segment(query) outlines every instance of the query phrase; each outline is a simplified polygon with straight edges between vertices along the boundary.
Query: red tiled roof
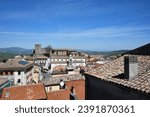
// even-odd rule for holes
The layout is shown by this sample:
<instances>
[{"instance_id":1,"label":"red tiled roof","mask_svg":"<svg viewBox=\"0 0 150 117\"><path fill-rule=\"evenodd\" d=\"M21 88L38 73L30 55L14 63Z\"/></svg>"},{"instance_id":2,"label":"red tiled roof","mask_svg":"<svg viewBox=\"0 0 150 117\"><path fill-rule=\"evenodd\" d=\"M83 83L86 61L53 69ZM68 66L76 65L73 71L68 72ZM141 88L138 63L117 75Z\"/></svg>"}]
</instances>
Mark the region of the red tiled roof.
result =
<instances>
[{"instance_id":1,"label":"red tiled roof","mask_svg":"<svg viewBox=\"0 0 150 117\"><path fill-rule=\"evenodd\" d=\"M76 53L76 50L67 48L56 48L52 50L57 51L75 51Z\"/></svg>"},{"instance_id":2,"label":"red tiled roof","mask_svg":"<svg viewBox=\"0 0 150 117\"><path fill-rule=\"evenodd\" d=\"M139 90L143 92L150 93L150 56L134 55L132 55L132 56L136 56L138 60L139 65L138 69L139 73L138 74L134 79L130 80L124 79L124 56L118 58L99 67L100 68L92 69L92 70L87 72L87 74L94 76L103 80L109 81L115 83L128 87ZM127 56L131 56L131 55L124 55Z\"/></svg>"},{"instance_id":3,"label":"red tiled roof","mask_svg":"<svg viewBox=\"0 0 150 117\"><path fill-rule=\"evenodd\" d=\"M85 80L85 77L80 74L65 74L67 75L64 74L62 75L55 75L57 76L54 75L48 79L45 79L41 81L42 83L46 85L50 85L59 84L60 83L60 79L64 79L62 80L66 82L67 81L74 81L82 79Z\"/></svg>"},{"instance_id":4,"label":"red tiled roof","mask_svg":"<svg viewBox=\"0 0 150 117\"><path fill-rule=\"evenodd\" d=\"M67 62L65 61L51 61L51 64L62 64L67 65Z\"/></svg>"},{"instance_id":5,"label":"red tiled roof","mask_svg":"<svg viewBox=\"0 0 150 117\"><path fill-rule=\"evenodd\" d=\"M27 61L20 59L14 59L10 60L5 63L1 65L0 66L0 70L23 70L28 68L32 66L33 66L34 63L29 61ZM26 64L22 64L18 62L26 62Z\"/></svg>"},{"instance_id":6,"label":"red tiled roof","mask_svg":"<svg viewBox=\"0 0 150 117\"><path fill-rule=\"evenodd\" d=\"M52 54L51 59L68 59L69 57L68 56L58 55L53 55Z\"/></svg>"},{"instance_id":7,"label":"red tiled roof","mask_svg":"<svg viewBox=\"0 0 150 117\"><path fill-rule=\"evenodd\" d=\"M45 89L43 84L36 84L34 85L29 85L21 86L17 86L6 88L3 89L2 95L2 99L5 100L36 100L45 99L47 98L46 95Z\"/></svg>"},{"instance_id":8,"label":"red tiled roof","mask_svg":"<svg viewBox=\"0 0 150 117\"><path fill-rule=\"evenodd\" d=\"M41 59L46 59L47 61L48 57L43 55L37 55L39 56L35 56L35 58L36 60Z\"/></svg>"}]
</instances>

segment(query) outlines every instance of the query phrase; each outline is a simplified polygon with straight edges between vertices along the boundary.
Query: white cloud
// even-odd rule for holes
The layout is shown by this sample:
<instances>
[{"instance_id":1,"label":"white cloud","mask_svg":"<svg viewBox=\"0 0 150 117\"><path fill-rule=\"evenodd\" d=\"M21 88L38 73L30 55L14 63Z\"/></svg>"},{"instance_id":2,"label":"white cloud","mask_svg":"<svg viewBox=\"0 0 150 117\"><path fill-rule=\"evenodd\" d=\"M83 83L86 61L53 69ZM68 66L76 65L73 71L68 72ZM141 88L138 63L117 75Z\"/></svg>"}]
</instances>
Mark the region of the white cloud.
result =
<instances>
[{"instance_id":1,"label":"white cloud","mask_svg":"<svg viewBox=\"0 0 150 117\"><path fill-rule=\"evenodd\" d=\"M3 36L11 38L37 38L41 39L45 38L54 39L65 39L63 40L78 39L95 38L101 39L108 38L118 38L122 39L126 38L130 38L132 37L133 39L140 38L150 38L149 32L150 30L150 26L141 26L129 27L131 26L124 27L118 26L115 26L111 27L105 27L88 30L84 30L79 32L66 32L46 33L38 33L20 32L0 32L0 37Z\"/></svg>"}]
</instances>

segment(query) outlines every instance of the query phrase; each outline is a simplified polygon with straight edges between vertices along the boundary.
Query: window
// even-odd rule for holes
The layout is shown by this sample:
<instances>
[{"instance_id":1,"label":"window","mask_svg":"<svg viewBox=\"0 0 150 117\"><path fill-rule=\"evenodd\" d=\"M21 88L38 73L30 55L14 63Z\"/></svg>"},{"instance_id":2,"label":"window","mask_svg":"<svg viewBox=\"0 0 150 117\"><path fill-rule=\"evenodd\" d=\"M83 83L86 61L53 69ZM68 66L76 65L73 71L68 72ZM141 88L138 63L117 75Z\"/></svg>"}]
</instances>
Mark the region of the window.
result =
<instances>
[{"instance_id":1,"label":"window","mask_svg":"<svg viewBox=\"0 0 150 117\"><path fill-rule=\"evenodd\" d=\"M8 75L8 72L5 72L5 75Z\"/></svg>"},{"instance_id":2,"label":"window","mask_svg":"<svg viewBox=\"0 0 150 117\"><path fill-rule=\"evenodd\" d=\"M17 83L20 83L21 81L22 80L18 79Z\"/></svg>"},{"instance_id":3,"label":"window","mask_svg":"<svg viewBox=\"0 0 150 117\"><path fill-rule=\"evenodd\" d=\"M49 86L45 88L47 93L48 92L49 92L53 89L51 88L53 87Z\"/></svg>"},{"instance_id":4,"label":"window","mask_svg":"<svg viewBox=\"0 0 150 117\"><path fill-rule=\"evenodd\" d=\"M3 72L3 75L6 75L6 72Z\"/></svg>"},{"instance_id":5,"label":"window","mask_svg":"<svg viewBox=\"0 0 150 117\"><path fill-rule=\"evenodd\" d=\"M13 72L8 72L8 75L13 75Z\"/></svg>"},{"instance_id":6,"label":"window","mask_svg":"<svg viewBox=\"0 0 150 117\"><path fill-rule=\"evenodd\" d=\"M52 50L53 55L54 54L54 50Z\"/></svg>"},{"instance_id":7,"label":"window","mask_svg":"<svg viewBox=\"0 0 150 117\"><path fill-rule=\"evenodd\" d=\"M18 71L18 75L21 75L21 71Z\"/></svg>"}]
</instances>

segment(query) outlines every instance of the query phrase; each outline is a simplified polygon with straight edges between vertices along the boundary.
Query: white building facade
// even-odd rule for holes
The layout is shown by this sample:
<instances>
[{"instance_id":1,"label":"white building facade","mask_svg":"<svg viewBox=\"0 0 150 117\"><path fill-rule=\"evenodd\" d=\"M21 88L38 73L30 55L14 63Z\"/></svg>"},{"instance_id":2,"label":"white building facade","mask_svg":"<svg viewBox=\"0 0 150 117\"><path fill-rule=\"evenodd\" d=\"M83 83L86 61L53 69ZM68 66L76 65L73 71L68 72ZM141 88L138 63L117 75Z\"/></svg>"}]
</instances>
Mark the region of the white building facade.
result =
<instances>
[{"instance_id":1,"label":"white building facade","mask_svg":"<svg viewBox=\"0 0 150 117\"><path fill-rule=\"evenodd\" d=\"M25 61L23 60L12 60L10 63L10 61L6 63L5 63L2 65L0 65L0 78L5 78L14 82L12 83L15 85L23 85L30 84L32 81L34 74L34 63Z\"/></svg>"}]
</instances>

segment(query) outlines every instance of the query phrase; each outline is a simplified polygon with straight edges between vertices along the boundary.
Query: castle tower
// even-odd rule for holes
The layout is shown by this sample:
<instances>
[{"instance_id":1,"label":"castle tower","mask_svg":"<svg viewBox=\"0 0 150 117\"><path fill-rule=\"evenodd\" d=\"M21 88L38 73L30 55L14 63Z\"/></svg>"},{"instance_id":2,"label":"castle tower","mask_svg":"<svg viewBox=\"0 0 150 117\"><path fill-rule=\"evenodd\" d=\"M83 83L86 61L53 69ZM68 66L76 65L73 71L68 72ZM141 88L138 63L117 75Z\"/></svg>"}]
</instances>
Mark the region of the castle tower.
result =
<instances>
[{"instance_id":1,"label":"castle tower","mask_svg":"<svg viewBox=\"0 0 150 117\"><path fill-rule=\"evenodd\" d=\"M42 54L41 44L35 44L35 55L39 55Z\"/></svg>"}]
</instances>

